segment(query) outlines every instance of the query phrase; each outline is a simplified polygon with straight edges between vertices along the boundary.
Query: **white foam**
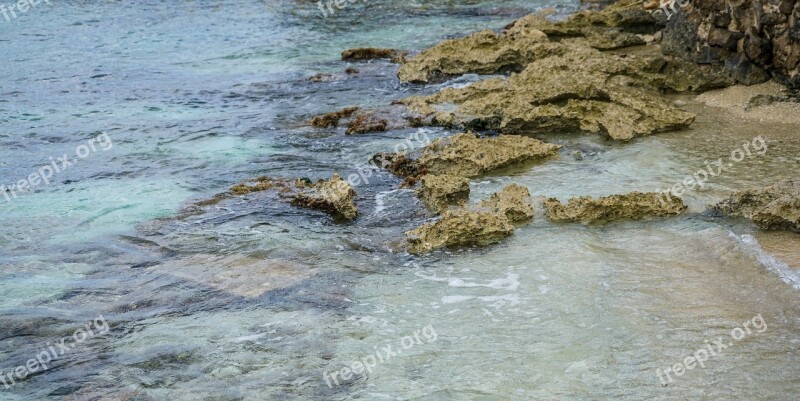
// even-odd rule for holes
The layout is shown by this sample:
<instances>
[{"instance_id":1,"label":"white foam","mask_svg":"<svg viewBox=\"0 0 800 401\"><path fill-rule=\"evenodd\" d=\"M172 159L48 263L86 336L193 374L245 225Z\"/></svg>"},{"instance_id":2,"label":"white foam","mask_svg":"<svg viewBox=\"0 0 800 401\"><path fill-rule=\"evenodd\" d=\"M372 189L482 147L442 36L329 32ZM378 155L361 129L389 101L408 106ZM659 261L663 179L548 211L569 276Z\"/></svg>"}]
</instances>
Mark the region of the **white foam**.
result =
<instances>
[{"instance_id":1,"label":"white foam","mask_svg":"<svg viewBox=\"0 0 800 401\"><path fill-rule=\"evenodd\" d=\"M447 282L450 287L464 288L477 287L483 287L495 289L500 289L510 291L516 291L519 286L519 274L508 272L505 277L492 280L487 283L482 284L474 281L474 278L468 278L448 277L440 278L434 275L428 276L420 272L416 272L415 275L421 278L433 281L442 282Z\"/></svg>"},{"instance_id":2,"label":"white foam","mask_svg":"<svg viewBox=\"0 0 800 401\"><path fill-rule=\"evenodd\" d=\"M786 283L791 285L796 289L800 290L800 273L783 262L763 250L756 238L750 235L737 236L734 232L728 232L729 236L746 246L747 250L753 253L757 260L770 271L776 274Z\"/></svg>"}]
</instances>

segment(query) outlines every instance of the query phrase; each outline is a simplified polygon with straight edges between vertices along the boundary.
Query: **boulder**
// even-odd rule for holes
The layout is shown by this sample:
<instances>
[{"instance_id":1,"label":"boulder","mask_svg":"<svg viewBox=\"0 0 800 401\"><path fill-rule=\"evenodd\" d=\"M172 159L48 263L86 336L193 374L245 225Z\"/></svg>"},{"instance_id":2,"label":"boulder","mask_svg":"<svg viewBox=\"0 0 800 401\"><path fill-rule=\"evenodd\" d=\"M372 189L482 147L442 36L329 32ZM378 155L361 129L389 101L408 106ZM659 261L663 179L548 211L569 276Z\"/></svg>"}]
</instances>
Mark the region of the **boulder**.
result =
<instances>
[{"instance_id":1,"label":"boulder","mask_svg":"<svg viewBox=\"0 0 800 401\"><path fill-rule=\"evenodd\" d=\"M767 187L736 192L713 207L713 209L724 214L749 218L760 228L766 230L786 230L800 232L800 179L791 179L778 182Z\"/></svg>"},{"instance_id":2,"label":"boulder","mask_svg":"<svg viewBox=\"0 0 800 401\"><path fill-rule=\"evenodd\" d=\"M547 218L554 222L579 222L585 224L600 224L623 219L641 219L651 217L660 217L680 214L688 208L680 198L668 194L632 192L628 194L607 196L595 199L590 197L583 197L573 198L565 205L554 198L547 199L544 203Z\"/></svg>"}]
</instances>

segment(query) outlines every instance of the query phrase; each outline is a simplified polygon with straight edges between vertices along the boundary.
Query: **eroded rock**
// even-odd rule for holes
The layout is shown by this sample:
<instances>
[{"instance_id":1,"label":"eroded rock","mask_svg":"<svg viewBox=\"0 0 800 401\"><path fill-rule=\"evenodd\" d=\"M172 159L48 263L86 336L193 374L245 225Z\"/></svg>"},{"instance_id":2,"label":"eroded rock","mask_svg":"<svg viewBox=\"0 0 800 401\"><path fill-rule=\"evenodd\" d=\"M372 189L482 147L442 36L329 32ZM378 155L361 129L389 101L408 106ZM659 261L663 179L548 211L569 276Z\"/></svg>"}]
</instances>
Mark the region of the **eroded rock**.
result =
<instances>
[{"instance_id":1,"label":"eroded rock","mask_svg":"<svg viewBox=\"0 0 800 401\"><path fill-rule=\"evenodd\" d=\"M510 221L504 215L497 213L472 211L462 209L445 211L437 221L422 226L410 231L406 232L409 252L415 254L426 253L438 248L474 245L486 245L498 242L513 233L514 228Z\"/></svg>"},{"instance_id":2,"label":"eroded rock","mask_svg":"<svg viewBox=\"0 0 800 401\"><path fill-rule=\"evenodd\" d=\"M420 156L415 159L402 155L387 156L394 173L402 176L411 177L424 174L445 175L454 175L464 177L473 177L482 175L494 170L536 160L540 160L557 155L560 146L543 142L533 138L514 135L503 135L487 138L481 138L469 133L464 133L436 140L423 149Z\"/></svg>"},{"instance_id":3,"label":"eroded rock","mask_svg":"<svg viewBox=\"0 0 800 401\"><path fill-rule=\"evenodd\" d=\"M800 179L791 179L779 182L767 187L755 189L750 189L734 193L729 198L724 200L713 207L714 210L730 215L739 216L751 219L759 228L767 230L786 230L800 232Z\"/></svg>"},{"instance_id":4,"label":"eroded rock","mask_svg":"<svg viewBox=\"0 0 800 401\"><path fill-rule=\"evenodd\" d=\"M321 115L315 117L310 120L310 124L315 127L337 127L341 119L348 118L354 113L359 110L359 107L347 107L343 109L335 112L328 113Z\"/></svg>"},{"instance_id":5,"label":"eroded rock","mask_svg":"<svg viewBox=\"0 0 800 401\"><path fill-rule=\"evenodd\" d=\"M504 188L499 192L494 193L489 199L482 201L479 207L480 209L505 215L512 223L525 222L531 220L534 216L534 211L531 202L531 197L528 188L515 184L510 184Z\"/></svg>"},{"instance_id":6,"label":"eroded rock","mask_svg":"<svg viewBox=\"0 0 800 401\"><path fill-rule=\"evenodd\" d=\"M233 186L229 192L232 195L243 195L254 192L270 190L274 190L285 200L292 205L325 212L338 219L351 220L358 216L358 210L355 203L356 194L351 185L345 181L337 174L333 174L329 180L321 180L312 184L310 180L299 179L295 180L282 179L278 178L260 177L250 183L241 183Z\"/></svg>"},{"instance_id":7,"label":"eroded rock","mask_svg":"<svg viewBox=\"0 0 800 401\"><path fill-rule=\"evenodd\" d=\"M544 203L547 218L554 222L579 222L585 224L602 224L621 219L641 219L651 217L660 217L680 214L688 208L680 198L669 194L633 192L628 194L607 196L595 199L590 197L583 197L573 198L565 205L554 198L547 199Z\"/></svg>"},{"instance_id":8,"label":"eroded rock","mask_svg":"<svg viewBox=\"0 0 800 401\"><path fill-rule=\"evenodd\" d=\"M419 180L420 185L417 191L418 195L425 205L435 213L440 213L444 211L452 205L463 205L468 201L470 190L468 179L460 176L446 174L440 175L435 175L430 174L421 176Z\"/></svg>"},{"instance_id":9,"label":"eroded rock","mask_svg":"<svg viewBox=\"0 0 800 401\"><path fill-rule=\"evenodd\" d=\"M660 90L665 84L665 76L659 72L665 66L661 55L629 56L612 55L584 46L551 43L551 54L532 62L520 73L505 79L499 78L486 80L461 88L446 88L433 95L407 98L401 101L411 109L426 117L430 124L459 127L500 130L501 132L530 133L566 131L604 132L613 139L625 141L640 136L688 127L694 120L694 115L681 110L661 96Z\"/></svg>"},{"instance_id":10,"label":"eroded rock","mask_svg":"<svg viewBox=\"0 0 800 401\"><path fill-rule=\"evenodd\" d=\"M462 38L444 41L408 60L399 70L398 76L402 82L426 82L442 77L471 73L492 74L522 71L526 65L550 52L550 39L559 40L564 38L583 37L589 46L605 50L645 44L644 38L637 34L653 34L658 28L655 18L640 8L636 0L622 0L598 11L585 11L574 14L564 21L554 22L547 19L543 14L537 13L526 16L507 26L504 32L498 34L488 29Z\"/></svg>"}]
</instances>

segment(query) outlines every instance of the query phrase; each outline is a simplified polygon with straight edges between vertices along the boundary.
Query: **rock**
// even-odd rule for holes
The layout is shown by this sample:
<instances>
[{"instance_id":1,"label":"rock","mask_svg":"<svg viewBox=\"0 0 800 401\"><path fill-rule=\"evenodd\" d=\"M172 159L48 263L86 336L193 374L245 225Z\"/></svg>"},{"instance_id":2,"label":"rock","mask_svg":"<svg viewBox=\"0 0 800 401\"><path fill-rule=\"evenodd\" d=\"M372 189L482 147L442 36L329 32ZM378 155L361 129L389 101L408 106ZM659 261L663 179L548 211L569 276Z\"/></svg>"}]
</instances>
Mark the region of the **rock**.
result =
<instances>
[{"instance_id":1,"label":"rock","mask_svg":"<svg viewBox=\"0 0 800 401\"><path fill-rule=\"evenodd\" d=\"M686 206L681 199L669 194L632 192L628 194L620 195L613 195L596 199L585 197L571 198L566 206L554 198L547 199L544 203L547 218L554 222L580 222L584 224L601 224L622 219L641 219L649 217L659 217L679 214L686 210Z\"/></svg>"},{"instance_id":2,"label":"rock","mask_svg":"<svg viewBox=\"0 0 800 401\"><path fill-rule=\"evenodd\" d=\"M320 73L315 75L308 78L308 81L317 83L320 82L324 82L331 81L335 79L335 76L332 74L324 73Z\"/></svg>"},{"instance_id":3,"label":"rock","mask_svg":"<svg viewBox=\"0 0 800 401\"><path fill-rule=\"evenodd\" d=\"M276 178L260 177L251 185L244 183L237 184L231 188L228 195L244 195L249 193L270 190L275 190L284 199L292 205L325 212L338 219L351 220L358 216L358 212L355 202L356 194L351 185L345 181L337 174L333 174L329 180L320 180L314 184L307 180L293 180ZM221 197L217 195L216 200Z\"/></svg>"},{"instance_id":4,"label":"rock","mask_svg":"<svg viewBox=\"0 0 800 401\"><path fill-rule=\"evenodd\" d=\"M403 156L389 156L394 173L407 177L425 174L446 175L454 175L464 177L475 177L498 169L536 160L540 160L557 155L560 146L542 142L533 138L514 135L503 135L487 138L479 138L473 134L464 133L436 140L423 149L421 155L416 160Z\"/></svg>"},{"instance_id":5,"label":"rock","mask_svg":"<svg viewBox=\"0 0 800 401\"><path fill-rule=\"evenodd\" d=\"M470 190L468 179L460 176L450 175L433 175L430 174L419 177L420 187L416 192L425 205L435 213L440 213L446 210L450 205L463 205L468 201Z\"/></svg>"},{"instance_id":6,"label":"rock","mask_svg":"<svg viewBox=\"0 0 800 401\"><path fill-rule=\"evenodd\" d=\"M531 14L512 23L501 33L485 30L462 38L444 41L407 61L398 71L398 76L402 82L425 82L468 73L487 74L496 74L522 71L526 65L548 53L549 39L560 40L567 37L584 37L590 46L606 50L645 44L645 40L637 34L654 34L657 30L655 20L650 14L636 6L638 2L634 0L621 0L599 11L584 11L571 16L564 22L551 22L541 13Z\"/></svg>"},{"instance_id":7,"label":"rock","mask_svg":"<svg viewBox=\"0 0 800 401\"><path fill-rule=\"evenodd\" d=\"M662 71L665 76L664 87L678 92L693 91L701 92L713 89L724 88L735 84L736 80L720 65L700 65L674 57L668 57L665 67Z\"/></svg>"},{"instance_id":8,"label":"rock","mask_svg":"<svg viewBox=\"0 0 800 401\"><path fill-rule=\"evenodd\" d=\"M408 244L408 251L413 254L426 253L438 248L473 245L486 245L498 242L513 233L514 227L504 215L490 212L480 212L461 209L462 210L446 210L436 222L426 224L413 230L406 232Z\"/></svg>"},{"instance_id":9,"label":"rock","mask_svg":"<svg viewBox=\"0 0 800 401\"><path fill-rule=\"evenodd\" d=\"M786 230L800 232L800 179L788 179L764 188L744 190L733 194L713 207L717 211L728 215L739 216L751 219L759 228L766 230Z\"/></svg>"},{"instance_id":10,"label":"rock","mask_svg":"<svg viewBox=\"0 0 800 401\"><path fill-rule=\"evenodd\" d=\"M395 49L383 48L354 48L343 51L341 54L343 61L360 61L376 59L396 59L404 57L404 53Z\"/></svg>"},{"instance_id":11,"label":"rock","mask_svg":"<svg viewBox=\"0 0 800 401\"><path fill-rule=\"evenodd\" d=\"M661 55L612 55L578 44L548 43L549 53L532 62L520 73L505 79L489 79L461 88L446 88L433 95L407 98L400 101L413 111L425 116L422 120L431 124L458 128L489 129L510 133L534 133L584 131L607 134L611 139L626 141L639 136L685 128L694 121L694 115L678 108L662 97L660 91L665 85L666 77L659 72L665 64Z\"/></svg>"},{"instance_id":12,"label":"rock","mask_svg":"<svg viewBox=\"0 0 800 401\"><path fill-rule=\"evenodd\" d=\"M373 112L368 114L359 114L348 123L346 135L352 135L363 134L373 132L382 132L387 130L388 120L379 118Z\"/></svg>"},{"instance_id":13,"label":"rock","mask_svg":"<svg viewBox=\"0 0 800 401\"><path fill-rule=\"evenodd\" d=\"M346 67L345 73L349 75L358 74L360 71L358 69L350 67L348 67L347 69Z\"/></svg>"},{"instance_id":14,"label":"rock","mask_svg":"<svg viewBox=\"0 0 800 401\"><path fill-rule=\"evenodd\" d=\"M534 216L534 211L531 202L530 194L527 188L516 184L510 184L501 191L493 194L490 198L481 202L479 208L488 211L505 215L511 222L525 222L531 220Z\"/></svg>"},{"instance_id":15,"label":"rock","mask_svg":"<svg viewBox=\"0 0 800 401\"><path fill-rule=\"evenodd\" d=\"M337 174L333 174L328 181L320 180L314 186L296 194L290 203L293 205L326 212L337 218L341 218L345 220L351 220L358 216L358 210L355 204L355 200L356 194L351 185L345 181Z\"/></svg>"},{"instance_id":16,"label":"rock","mask_svg":"<svg viewBox=\"0 0 800 401\"><path fill-rule=\"evenodd\" d=\"M310 124L315 127L336 127L341 119L350 117L354 113L359 110L359 107L347 107L339 111L329 113L314 117L310 120Z\"/></svg>"},{"instance_id":17,"label":"rock","mask_svg":"<svg viewBox=\"0 0 800 401\"><path fill-rule=\"evenodd\" d=\"M772 76L788 87L800 88L800 3L795 0L735 1L731 0L706 0L698 2L692 2L692 6L681 9L667 23L661 43L665 54L677 56L691 62L721 66L738 82L748 85L764 82Z\"/></svg>"},{"instance_id":18,"label":"rock","mask_svg":"<svg viewBox=\"0 0 800 401\"><path fill-rule=\"evenodd\" d=\"M516 36L512 38L486 30L460 39L446 40L414 57L401 66L398 72L398 76L402 82L415 82L424 83L430 80L469 73L488 74L520 71L535 58L536 48L532 46L536 43L548 42L547 36L540 31L534 30Z\"/></svg>"}]
</instances>

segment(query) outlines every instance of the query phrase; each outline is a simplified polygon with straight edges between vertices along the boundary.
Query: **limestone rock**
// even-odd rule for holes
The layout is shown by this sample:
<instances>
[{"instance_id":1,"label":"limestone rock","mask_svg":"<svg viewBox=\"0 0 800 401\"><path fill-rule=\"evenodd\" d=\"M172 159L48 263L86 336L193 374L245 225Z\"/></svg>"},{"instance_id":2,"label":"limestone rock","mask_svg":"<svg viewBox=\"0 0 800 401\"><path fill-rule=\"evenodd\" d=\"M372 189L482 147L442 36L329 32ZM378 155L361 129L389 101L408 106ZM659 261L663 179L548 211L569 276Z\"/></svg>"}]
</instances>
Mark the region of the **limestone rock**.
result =
<instances>
[{"instance_id":1,"label":"limestone rock","mask_svg":"<svg viewBox=\"0 0 800 401\"><path fill-rule=\"evenodd\" d=\"M751 219L759 228L767 230L787 230L800 232L800 179L792 179L779 182L764 188L746 190L734 193L729 198L724 200L713 207L714 210L730 215L739 216Z\"/></svg>"},{"instance_id":2,"label":"limestone rock","mask_svg":"<svg viewBox=\"0 0 800 401\"><path fill-rule=\"evenodd\" d=\"M360 61L376 59L390 59L394 60L403 55L403 53L395 49L385 48L354 48L343 51L341 54L343 61Z\"/></svg>"},{"instance_id":3,"label":"limestone rock","mask_svg":"<svg viewBox=\"0 0 800 401\"><path fill-rule=\"evenodd\" d=\"M272 190L276 191L284 199L289 203L296 206L323 211L338 219L351 220L358 216L358 212L355 202L356 194L351 185L345 181L337 174L333 174L329 180L320 180L316 183L312 184L310 180L304 179L294 180L264 177L257 178L252 184L242 183L233 186L229 192L230 195L243 195L254 192ZM217 196L217 200L221 197Z\"/></svg>"},{"instance_id":4,"label":"limestone rock","mask_svg":"<svg viewBox=\"0 0 800 401\"><path fill-rule=\"evenodd\" d=\"M402 100L411 110L430 117L430 124L467 128L490 129L516 133L535 133L559 131L574 131L603 132L613 139L626 141L639 136L685 128L694 121L694 115L676 107L661 96L660 90L665 84L665 76L659 72L664 66L663 56L622 56L603 53L589 47L574 44L548 43L549 53L531 63L520 73L505 79L489 79L461 88L446 88L431 96L412 97Z\"/></svg>"},{"instance_id":5,"label":"limestone rock","mask_svg":"<svg viewBox=\"0 0 800 401\"><path fill-rule=\"evenodd\" d=\"M546 158L556 156L560 146L546 143L533 138L514 135L503 135L487 138L479 138L473 134L463 133L449 137L436 140L424 148L418 158L414 159L404 156L383 156L389 158L396 169L391 171L407 176L428 174L441 175L454 175L464 177L475 177L497 169Z\"/></svg>"},{"instance_id":6,"label":"limestone rock","mask_svg":"<svg viewBox=\"0 0 800 401\"><path fill-rule=\"evenodd\" d=\"M438 248L473 245L486 245L495 243L512 234L514 227L504 215L496 213L471 211L463 209L459 210L449 210L443 213L440 219L432 223L426 224L413 230L406 232L408 244L408 251L413 254L419 254L431 251Z\"/></svg>"},{"instance_id":7,"label":"limestone rock","mask_svg":"<svg viewBox=\"0 0 800 401\"><path fill-rule=\"evenodd\" d=\"M310 124L315 127L337 127L341 119L350 117L354 113L359 110L359 107L347 107L339 111L328 113L321 115L315 117L310 120Z\"/></svg>"},{"instance_id":8,"label":"limestone rock","mask_svg":"<svg viewBox=\"0 0 800 401\"><path fill-rule=\"evenodd\" d=\"M634 192L629 194L608 196L595 199L588 197L571 198L565 206L554 198L547 199L544 204L547 218L554 222L580 222L584 224L601 224L622 219L641 219L649 217L659 217L679 214L686 210L686 206L681 199L668 194Z\"/></svg>"},{"instance_id":9,"label":"limestone rock","mask_svg":"<svg viewBox=\"0 0 800 401\"><path fill-rule=\"evenodd\" d=\"M419 178L420 186L417 191L418 195L426 205L430 209L436 213L440 213L447 209L450 205L463 205L469 198L470 189L468 180L464 177L446 174L442 175L435 175L427 174Z\"/></svg>"},{"instance_id":10,"label":"limestone rock","mask_svg":"<svg viewBox=\"0 0 800 401\"><path fill-rule=\"evenodd\" d=\"M351 185L345 181L337 174L333 174L329 180L320 180L312 187L300 192L291 200L291 204L312 209L324 211L335 217L351 220L358 216L358 210L355 204L355 200L356 194Z\"/></svg>"},{"instance_id":11,"label":"limestone rock","mask_svg":"<svg viewBox=\"0 0 800 401\"><path fill-rule=\"evenodd\" d=\"M531 202L531 197L527 188L516 184L510 184L501 191L493 194L489 199L482 201L479 207L481 209L505 215L511 222L523 222L531 220L534 216L534 211Z\"/></svg>"}]
</instances>

